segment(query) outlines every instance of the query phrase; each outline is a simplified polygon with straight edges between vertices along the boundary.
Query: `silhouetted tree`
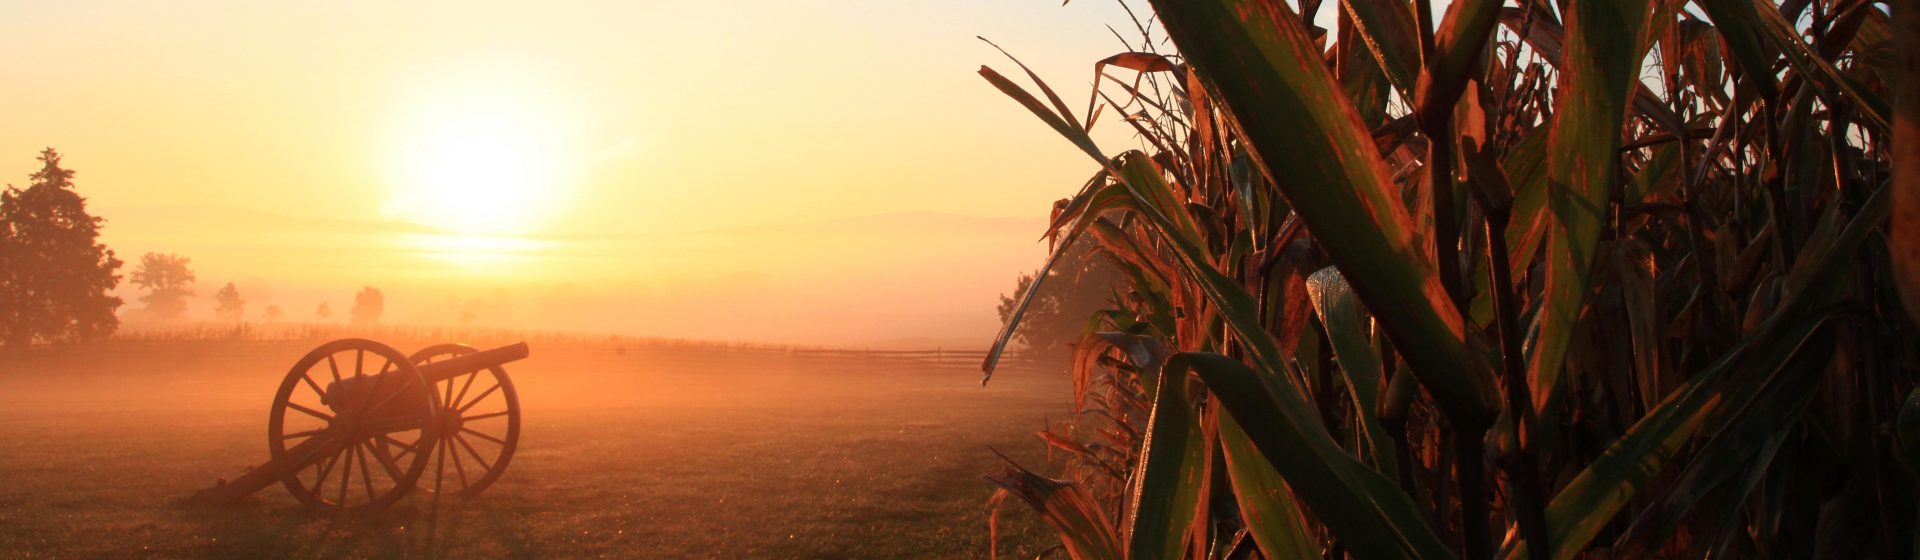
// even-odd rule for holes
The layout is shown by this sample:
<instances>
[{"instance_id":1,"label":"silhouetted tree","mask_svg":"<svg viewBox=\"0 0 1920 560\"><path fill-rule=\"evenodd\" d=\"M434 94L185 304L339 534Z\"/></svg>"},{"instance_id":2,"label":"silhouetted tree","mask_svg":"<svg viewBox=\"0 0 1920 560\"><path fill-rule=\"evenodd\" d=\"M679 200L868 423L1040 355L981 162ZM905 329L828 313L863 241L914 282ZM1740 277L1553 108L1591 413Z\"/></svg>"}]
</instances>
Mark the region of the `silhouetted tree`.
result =
<instances>
[{"instance_id":1,"label":"silhouetted tree","mask_svg":"<svg viewBox=\"0 0 1920 560\"><path fill-rule=\"evenodd\" d=\"M186 310L186 298L193 295L192 285L196 277L189 267L190 258L172 254L145 253L131 276L131 283L146 290L147 294L139 298L147 312L157 319L168 320L178 318Z\"/></svg>"},{"instance_id":2,"label":"silhouetted tree","mask_svg":"<svg viewBox=\"0 0 1920 560\"><path fill-rule=\"evenodd\" d=\"M1013 337L1031 351L1055 355L1065 354L1084 336L1096 311L1114 306L1110 303L1120 279L1120 272L1092 250L1093 242L1084 241L1075 244L1054 268L1038 295L1030 305ZM1003 322L1010 317L1014 309L1034 283L1035 273L1023 273L1018 278L1016 288L1011 295L1002 294L998 312Z\"/></svg>"},{"instance_id":3,"label":"silhouetted tree","mask_svg":"<svg viewBox=\"0 0 1920 560\"><path fill-rule=\"evenodd\" d=\"M264 317L265 321L270 323L279 321L284 315L283 310L278 305L268 305L264 312Z\"/></svg>"},{"instance_id":4,"label":"silhouetted tree","mask_svg":"<svg viewBox=\"0 0 1920 560\"><path fill-rule=\"evenodd\" d=\"M61 156L50 147L41 153L42 169L29 176L32 182L25 190L10 185L0 196L0 341L11 347L23 347L36 341L63 342L101 338L111 334L119 326L115 312L122 300L109 294L122 278L116 272L122 264L112 251L97 240L103 219L87 214L86 199L76 193L72 179L74 172L60 167Z\"/></svg>"},{"instance_id":5,"label":"silhouetted tree","mask_svg":"<svg viewBox=\"0 0 1920 560\"><path fill-rule=\"evenodd\" d=\"M333 314L328 303L323 302L318 305L316 312L316 317L323 322L329 320Z\"/></svg>"},{"instance_id":6,"label":"silhouetted tree","mask_svg":"<svg viewBox=\"0 0 1920 560\"><path fill-rule=\"evenodd\" d=\"M381 291L376 288L368 286L363 288L355 297L355 303L351 311L352 322L357 325L370 325L377 324L384 311L384 297Z\"/></svg>"},{"instance_id":7,"label":"silhouetted tree","mask_svg":"<svg viewBox=\"0 0 1920 560\"><path fill-rule=\"evenodd\" d=\"M236 321L243 319L245 303L234 284L229 282L215 294L215 316L223 320Z\"/></svg>"}]
</instances>

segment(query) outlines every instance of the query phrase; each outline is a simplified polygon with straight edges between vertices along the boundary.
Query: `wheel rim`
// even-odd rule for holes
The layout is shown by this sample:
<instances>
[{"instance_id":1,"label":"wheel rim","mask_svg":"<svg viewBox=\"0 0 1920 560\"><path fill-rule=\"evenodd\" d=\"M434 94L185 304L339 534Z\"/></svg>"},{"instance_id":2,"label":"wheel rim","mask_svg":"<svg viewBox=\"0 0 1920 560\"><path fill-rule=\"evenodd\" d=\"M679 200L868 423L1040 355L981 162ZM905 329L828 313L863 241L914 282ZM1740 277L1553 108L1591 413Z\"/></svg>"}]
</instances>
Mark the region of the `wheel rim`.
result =
<instances>
[{"instance_id":1,"label":"wheel rim","mask_svg":"<svg viewBox=\"0 0 1920 560\"><path fill-rule=\"evenodd\" d=\"M277 392L269 420L269 449L275 464L291 467L280 480L294 497L310 508L352 512L387 508L413 489L427 467L429 453L421 453L437 439L432 419L440 401L409 358L385 344L363 339L344 339L327 343L305 355L290 371Z\"/></svg>"},{"instance_id":2,"label":"wheel rim","mask_svg":"<svg viewBox=\"0 0 1920 560\"><path fill-rule=\"evenodd\" d=\"M502 475L516 450L520 426L520 409L515 388L503 368L494 366L465 372L435 382L435 392L440 404L440 438L432 444L430 473L422 475L416 483L422 490L439 494L476 495L492 484ZM414 364L419 365L479 351L463 344L439 344L417 351L410 357Z\"/></svg>"}]
</instances>

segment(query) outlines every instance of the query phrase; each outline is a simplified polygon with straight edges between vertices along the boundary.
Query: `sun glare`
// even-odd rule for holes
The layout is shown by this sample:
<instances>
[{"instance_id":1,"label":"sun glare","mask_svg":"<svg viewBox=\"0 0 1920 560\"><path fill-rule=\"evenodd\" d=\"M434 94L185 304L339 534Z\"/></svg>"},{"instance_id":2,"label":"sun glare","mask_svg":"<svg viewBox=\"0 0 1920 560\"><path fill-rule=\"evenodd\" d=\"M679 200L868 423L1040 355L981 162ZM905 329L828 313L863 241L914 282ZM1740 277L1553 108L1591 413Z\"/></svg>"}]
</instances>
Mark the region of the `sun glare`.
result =
<instances>
[{"instance_id":1,"label":"sun glare","mask_svg":"<svg viewBox=\"0 0 1920 560\"><path fill-rule=\"evenodd\" d=\"M476 234L526 233L544 219L563 189L562 137L557 115L532 101L505 97L491 99L446 99L420 111L408 126L394 162L396 182L389 212L397 217L459 233Z\"/></svg>"}]
</instances>

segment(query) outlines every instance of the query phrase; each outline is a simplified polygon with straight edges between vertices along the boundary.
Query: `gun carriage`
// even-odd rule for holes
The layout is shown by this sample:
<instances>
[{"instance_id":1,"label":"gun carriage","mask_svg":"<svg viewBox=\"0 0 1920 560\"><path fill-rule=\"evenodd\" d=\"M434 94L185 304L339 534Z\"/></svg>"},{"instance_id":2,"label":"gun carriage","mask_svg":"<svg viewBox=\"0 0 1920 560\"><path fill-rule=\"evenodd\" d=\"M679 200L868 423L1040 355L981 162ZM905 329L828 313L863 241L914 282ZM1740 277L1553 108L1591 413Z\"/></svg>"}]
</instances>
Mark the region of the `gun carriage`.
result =
<instances>
[{"instance_id":1,"label":"gun carriage","mask_svg":"<svg viewBox=\"0 0 1920 560\"><path fill-rule=\"evenodd\" d=\"M285 376L274 397L268 421L268 462L192 496L203 503L230 503L278 482L307 507L319 510L358 512L389 507L416 488L436 494L476 495L497 480L507 467L518 444L520 423L519 398L503 366L530 355L525 342L481 351L461 344L438 344L407 355L383 343L362 339L344 339L326 343L303 356Z\"/></svg>"}]
</instances>

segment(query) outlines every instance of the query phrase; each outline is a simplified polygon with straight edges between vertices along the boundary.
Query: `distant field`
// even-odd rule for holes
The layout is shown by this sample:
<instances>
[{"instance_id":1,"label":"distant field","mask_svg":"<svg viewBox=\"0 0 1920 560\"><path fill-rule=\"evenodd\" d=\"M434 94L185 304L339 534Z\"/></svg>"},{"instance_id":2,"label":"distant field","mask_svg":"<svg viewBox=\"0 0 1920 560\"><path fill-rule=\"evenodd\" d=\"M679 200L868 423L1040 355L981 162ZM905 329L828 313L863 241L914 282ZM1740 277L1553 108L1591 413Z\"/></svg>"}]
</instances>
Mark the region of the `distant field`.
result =
<instances>
[{"instance_id":1,"label":"distant field","mask_svg":"<svg viewBox=\"0 0 1920 560\"><path fill-rule=\"evenodd\" d=\"M1044 464L1044 451L1031 433L1068 411L1068 385L1064 376L1012 370L982 389L972 369L798 362L774 354L691 348L626 348L586 343L535 344L533 358L510 367L525 409L521 447L505 477L477 499L441 501L437 518L425 493L416 493L390 512L353 520L311 515L276 485L240 504L226 507L177 505L174 501L266 459L265 424L271 396L285 370L313 344L304 342L125 341L0 358L0 557L625 557L686 558L947 558L988 556L987 499L992 490L977 475L1000 468L990 446L1030 465ZM1018 503L1002 513L1002 556L1031 558L1051 541Z\"/></svg>"}]
</instances>

